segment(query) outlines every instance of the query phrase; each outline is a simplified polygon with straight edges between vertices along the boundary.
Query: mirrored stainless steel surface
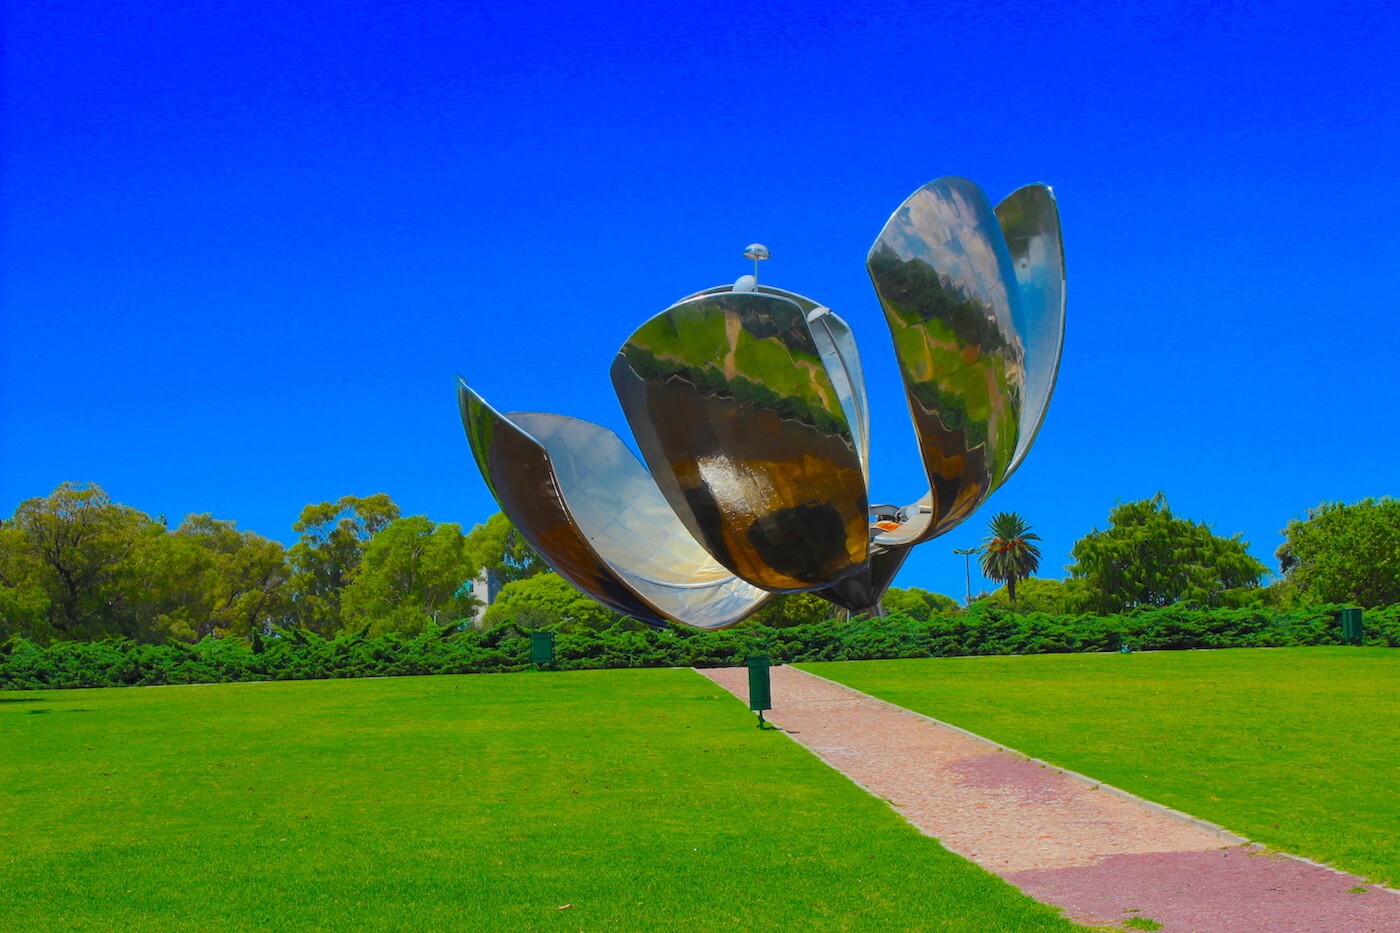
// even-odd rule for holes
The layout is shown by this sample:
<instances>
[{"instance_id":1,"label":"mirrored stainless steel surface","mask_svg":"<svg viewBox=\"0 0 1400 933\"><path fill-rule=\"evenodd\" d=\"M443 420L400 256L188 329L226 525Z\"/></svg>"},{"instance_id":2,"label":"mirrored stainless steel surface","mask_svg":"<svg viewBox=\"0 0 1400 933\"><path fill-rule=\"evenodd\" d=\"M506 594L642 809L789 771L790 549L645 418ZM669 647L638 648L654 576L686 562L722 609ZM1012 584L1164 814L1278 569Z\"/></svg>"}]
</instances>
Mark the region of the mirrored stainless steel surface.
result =
<instances>
[{"instance_id":1,"label":"mirrored stainless steel surface","mask_svg":"<svg viewBox=\"0 0 1400 933\"><path fill-rule=\"evenodd\" d=\"M869 483L869 404L865 386L863 371L852 331L843 319L823 306L807 312L808 324L820 355L836 390L853 435L867 487Z\"/></svg>"},{"instance_id":2,"label":"mirrored stainless steel surface","mask_svg":"<svg viewBox=\"0 0 1400 933\"><path fill-rule=\"evenodd\" d=\"M860 457L839 396L798 303L766 292L716 292L685 299L645 323L623 346L612 368L613 383L642 453L662 493L689 530L719 562L748 582L776 592L813 591L860 570L868 551L865 483Z\"/></svg>"},{"instance_id":3,"label":"mirrored stainless steel surface","mask_svg":"<svg viewBox=\"0 0 1400 933\"><path fill-rule=\"evenodd\" d=\"M1020 299L1016 328L1024 347L1025 386L1018 444L1011 464L1001 482L1005 482L1025 458L1043 422L1057 378L1065 330L1065 269L1058 211L1052 190L1045 184L1032 184L1016 190L995 208L1013 263Z\"/></svg>"},{"instance_id":4,"label":"mirrored stainless steel surface","mask_svg":"<svg viewBox=\"0 0 1400 933\"><path fill-rule=\"evenodd\" d=\"M463 420L477 463L499 505L531 545L565 579L614 611L658 625L669 619L702 628L718 628L733 624L759 608L772 595L735 578L704 551L670 510L643 466L611 430L564 416L536 413L500 414L459 378L458 395Z\"/></svg>"},{"instance_id":5,"label":"mirrored stainless steel surface","mask_svg":"<svg viewBox=\"0 0 1400 933\"><path fill-rule=\"evenodd\" d=\"M966 519L1004 478L1016 454L1025 381L1023 344L1014 324L1022 315L1012 260L995 213L982 190L963 178L943 178L927 184L908 198L888 221L867 257L867 267L889 325L930 487L925 498L907 508L912 513L908 522L875 537L878 546L910 545L939 535Z\"/></svg>"},{"instance_id":6,"label":"mirrored stainless steel surface","mask_svg":"<svg viewBox=\"0 0 1400 933\"><path fill-rule=\"evenodd\" d=\"M617 435L602 426L559 415L535 413L511 413L510 419L546 448L566 507L593 549L629 589L666 617L703 628L720 628L745 618L772 595L737 578L706 552L672 512L649 473Z\"/></svg>"},{"instance_id":7,"label":"mirrored stainless steel surface","mask_svg":"<svg viewBox=\"0 0 1400 933\"><path fill-rule=\"evenodd\" d=\"M842 608L858 612L867 610L877 605L911 551L911 547L900 547L888 548L872 547L869 559L860 572L818 591L817 595Z\"/></svg>"},{"instance_id":8,"label":"mirrored stainless steel surface","mask_svg":"<svg viewBox=\"0 0 1400 933\"><path fill-rule=\"evenodd\" d=\"M569 514L544 447L494 409L459 378L458 395L463 422L478 466L499 505L532 547L566 580L615 612L658 624L663 618L628 589L595 553Z\"/></svg>"},{"instance_id":9,"label":"mirrored stainless steel surface","mask_svg":"<svg viewBox=\"0 0 1400 933\"><path fill-rule=\"evenodd\" d=\"M863 370L852 330L841 317L816 301L794 292L766 285L755 284L751 290L786 298L799 306L806 316L812 336L839 397L860 456L867 483L869 479L869 405ZM682 302L701 296L739 290L732 286L718 286L688 295Z\"/></svg>"}]
</instances>

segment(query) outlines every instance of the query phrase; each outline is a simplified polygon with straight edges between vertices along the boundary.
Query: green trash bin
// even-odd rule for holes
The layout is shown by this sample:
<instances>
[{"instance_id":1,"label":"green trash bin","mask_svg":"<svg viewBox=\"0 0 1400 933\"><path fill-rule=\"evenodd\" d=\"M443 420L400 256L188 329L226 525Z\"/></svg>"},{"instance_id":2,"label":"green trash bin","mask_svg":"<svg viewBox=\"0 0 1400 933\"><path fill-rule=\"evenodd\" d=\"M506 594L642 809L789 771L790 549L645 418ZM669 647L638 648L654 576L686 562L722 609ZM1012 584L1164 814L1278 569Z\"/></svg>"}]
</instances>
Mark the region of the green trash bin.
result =
<instances>
[{"instance_id":1,"label":"green trash bin","mask_svg":"<svg viewBox=\"0 0 1400 933\"><path fill-rule=\"evenodd\" d=\"M1349 607L1341 610L1342 639L1344 644L1361 646L1363 639L1363 609Z\"/></svg>"},{"instance_id":2,"label":"green trash bin","mask_svg":"<svg viewBox=\"0 0 1400 933\"><path fill-rule=\"evenodd\" d=\"M763 711L771 708L770 658L764 654L747 658L749 681L749 706L752 711L758 712L761 720Z\"/></svg>"},{"instance_id":3,"label":"green trash bin","mask_svg":"<svg viewBox=\"0 0 1400 933\"><path fill-rule=\"evenodd\" d=\"M537 631L531 633L531 662L537 666L553 665L555 659L555 633L551 631Z\"/></svg>"}]
</instances>

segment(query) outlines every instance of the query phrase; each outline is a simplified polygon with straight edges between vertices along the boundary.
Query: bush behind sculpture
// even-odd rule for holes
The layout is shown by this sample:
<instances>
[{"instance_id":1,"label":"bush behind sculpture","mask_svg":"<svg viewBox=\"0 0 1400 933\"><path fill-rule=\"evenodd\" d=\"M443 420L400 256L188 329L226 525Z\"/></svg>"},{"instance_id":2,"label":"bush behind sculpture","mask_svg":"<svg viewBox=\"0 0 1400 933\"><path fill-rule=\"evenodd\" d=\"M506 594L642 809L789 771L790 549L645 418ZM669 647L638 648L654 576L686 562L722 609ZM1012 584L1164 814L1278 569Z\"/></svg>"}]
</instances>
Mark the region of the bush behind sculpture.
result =
<instances>
[{"instance_id":1,"label":"bush behind sculpture","mask_svg":"<svg viewBox=\"0 0 1400 933\"><path fill-rule=\"evenodd\" d=\"M780 662L1114 651L1124 644L1139 651L1238 647L1280 647L1340 644L1339 606L1291 610L1161 608L1107 616L1020 614L981 604L963 614L920 621L901 614L842 623L834 620L782 628L759 627L711 632L637 630L626 625L595 633L561 634L557 640L557 667L564 670L627 667L733 666L760 652ZM18 636L0 644L0 689L96 687L520 671L529 667L529 637L508 624L494 631L430 632L411 637L393 633L370 637L365 632L328 639L300 630L288 630L257 645L237 638L207 638L193 645L173 642L156 646L119 638L93 642L57 642L45 647ZM1366 645L1400 647L1400 605L1365 613Z\"/></svg>"}]
</instances>

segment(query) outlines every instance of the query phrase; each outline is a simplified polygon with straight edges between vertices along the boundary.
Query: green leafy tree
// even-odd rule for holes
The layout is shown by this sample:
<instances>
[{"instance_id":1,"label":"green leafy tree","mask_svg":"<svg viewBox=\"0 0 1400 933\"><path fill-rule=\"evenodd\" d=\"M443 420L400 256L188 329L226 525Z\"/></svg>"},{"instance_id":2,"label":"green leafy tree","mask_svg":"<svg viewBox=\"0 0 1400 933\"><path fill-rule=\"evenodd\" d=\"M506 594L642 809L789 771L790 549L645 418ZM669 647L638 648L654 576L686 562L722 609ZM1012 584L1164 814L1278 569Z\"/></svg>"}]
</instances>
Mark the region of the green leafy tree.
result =
<instances>
[{"instance_id":1,"label":"green leafy tree","mask_svg":"<svg viewBox=\"0 0 1400 933\"><path fill-rule=\"evenodd\" d=\"M296 624L322 634L330 634L341 628L341 597L360 564L366 545L376 534L399 517L399 508L386 493L365 497L346 496L335 502L323 502L305 507L293 529L302 537L288 552L293 575L289 585L292 617Z\"/></svg>"},{"instance_id":2,"label":"green leafy tree","mask_svg":"<svg viewBox=\"0 0 1400 933\"><path fill-rule=\"evenodd\" d=\"M0 641L17 634L41 644L47 644L56 634L49 622L51 605L48 594L42 583L43 565L31 551L26 533L11 522L0 521Z\"/></svg>"},{"instance_id":3,"label":"green leafy tree","mask_svg":"<svg viewBox=\"0 0 1400 933\"><path fill-rule=\"evenodd\" d=\"M1400 500L1384 496L1380 499L1368 498L1353 504L1325 503L1309 511L1306 521L1292 520L1283 531L1286 541L1276 552L1284 577L1300 601L1314 603L1351 603L1368 609L1400 603Z\"/></svg>"},{"instance_id":4,"label":"green leafy tree","mask_svg":"<svg viewBox=\"0 0 1400 933\"><path fill-rule=\"evenodd\" d=\"M470 582L477 570L467 554L466 538L457 524L436 524L423 516L411 516L394 520L371 539L366 546L358 571L345 591L342 606L346 627L367 627L371 634L393 631L416 634L453 621L471 618L479 601L470 594Z\"/></svg>"},{"instance_id":5,"label":"green leafy tree","mask_svg":"<svg viewBox=\"0 0 1400 933\"><path fill-rule=\"evenodd\" d=\"M171 639L190 642L196 641L211 630L212 598L210 591L213 573L213 558L188 538L172 534L162 524L152 523L142 529L132 550L126 569L132 612L148 639L155 641Z\"/></svg>"},{"instance_id":6,"label":"green leafy tree","mask_svg":"<svg viewBox=\"0 0 1400 933\"><path fill-rule=\"evenodd\" d=\"M171 536L197 549L202 555L198 585L203 611L194 627L194 635L223 634L251 637L254 632L264 632L287 619L289 594L287 586L291 574L284 545L249 531L240 532L234 522L215 519L210 514L192 514L187 517Z\"/></svg>"},{"instance_id":7,"label":"green leafy tree","mask_svg":"<svg viewBox=\"0 0 1400 933\"><path fill-rule=\"evenodd\" d=\"M112 502L99 485L64 483L49 496L25 501L0 531L0 632L17 630L39 640L97 638L116 633L146 641L195 640L218 630L247 634L255 619L271 613L286 572L282 546L250 533L239 534L231 523L193 515L174 533L142 512Z\"/></svg>"},{"instance_id":8,"label":"green leafy tree","mask_svg":"<svg viewBox=\"0 0 1400 933\"><path fill-rule=\"evenodd\" d=\"M829 618L836 610L832 604L811 593L779 594L771 599L746 620L744 624L754 626L764 626L772 628L784 628L818 622Z\"/></svg>"},{"instance_id":9,"label":"green leafy tree","mask_svg":"<svg viewBox=\"0 0 1400 933\"><path fill-rule=\"evenodd\" d=\"M1072 553L1076 563L1069 567L1072 577L1082 585L1087 608L1104 614L1139 607L1161 607L1181 600L1212 608L1226 603L1226 591L1258 587L1267 569L1247 552L1248 545L1238 534L1227 539L1215 535L1206 524L1174 517L1163 493L1151 498L1118 505L1111 510L1107 530L1095 529L1075 544Z\"/></svg>"},{"instance_id":10,"label":"green leafy tree","mask_svg":"<svg viewBox=\"0 0 1400 933\"><path fill-rule=\"evenodd\" d=\"M1078 613L1085 602L1078 581L1029 577L1018 581L1014 608L1021 613L1039 612L1054 615L1066 615ZM1011 606L1009 587L1003 586L980 601L1000 605Z\"/></svg>"},{"instance_id":11,"label":"green leafy tree","mask_svg":"<svg viewBox=\"0 0 1400 933\"><path fill-rule=\"evenodd\" d=\"M580 592L561 577L552 572L544 572L510 583L503 587L498 597L483 614L480 627L488 630L511 623L521 630L550 629L565 633L600 631L611 627L620 621L621 617Z\"/></svg>"},{"instance_id":12,"label":"green leafy tree","mask_svg":"<svg viewBox=\"0 0 1400 933\"><path fill-rule=\"evenodd\" d=\"M288 573L283 546L250 532L239 533L233 522L217 520L207 515L191 515L172 533L159 523L152 523L141 530L126 567L132 611L147 639L196 641L211 634L249 636L286 620L285 588Z\"/></svg>"},{"instance_id":13,"label":"green leafy tree","mask_svg":"<svg viewBox=\"0 0 1400 933\"><path fill-rule=\"evenodd\" d=\"M477 567L492 572L503 585L549 571L549 567L528 543L506 515L498 512L490 517L486 523L475 526L467 537L467 553Z\"/></svg>"},{"instance_id":14,"label":"green leafy tree","mask_svg":"<svg viewBox=\"0 0 1400 933\"><path fill-rule=\"evenodd\" d=\"M1017 513L1003 512L995 515L988 524L988 536L984 539L980 563L983 575L989 579L1005 583L1010 602L1015 605L1017 581L1028 577L1038 569L1040 554L1038 547L1033 542L1040 540L1039 536L1031 532L1029 524Z\"/></svg>"},{"instance_id":15,"label":"green leafy tree","mask_svg":"<svg viewBox=\"0 0 1400 933\"><path fill-rule=\"evenodd\" d=\"M64 482L47 497L30 499L20 504L11 521L7 523L7 550L22 550L26 556L10 562L26 568L15 575L26 580L24 604L33 610L33 589L42 592L48 604L46 632L57 639L91 639L114 633L144 639L155 638L142 617L140 581L136 562L138 549L165 529L140 511L113 503L102 488L94 484Z\"/></svg>"},{"instance_id":16,"label":"green leafy tree","mask_svg":"<svg viewBox=\"0 0 1400 933\"><path fill-rule=\"evenodd\" d=\"M926 621L933 616L957 612L960 608L956 600L941 594L915 587L908 588L889 588L882 599L883 607L890 612L898 612L920 621Z\"/></svg>"}]
</instances>

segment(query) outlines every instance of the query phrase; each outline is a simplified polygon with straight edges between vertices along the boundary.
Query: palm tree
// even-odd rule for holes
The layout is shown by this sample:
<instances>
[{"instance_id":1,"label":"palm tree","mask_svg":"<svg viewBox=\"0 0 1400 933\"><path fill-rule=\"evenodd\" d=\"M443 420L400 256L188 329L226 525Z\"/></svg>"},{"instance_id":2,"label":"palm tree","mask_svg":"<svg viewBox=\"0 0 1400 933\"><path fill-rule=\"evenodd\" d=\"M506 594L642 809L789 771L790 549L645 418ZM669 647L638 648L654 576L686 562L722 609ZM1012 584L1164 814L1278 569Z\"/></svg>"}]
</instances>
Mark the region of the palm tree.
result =
<instances>
[{"instance_id":1,"label":"palm tree","mask_svg":"<svg viewBox=\"0 0 1400 933\"><path fill-rule=\"evenodd\" d=\"M1030 532L1030 525L1017 513L1003 512L995 515L988 524L989 536L984 539L980 564L983 575L992 580L1006 582L1009 600L1014 604L1016 581L1029 577L1039 568L1040 550L1031 542L1041 540L1039 536Z\"/></svg>"}]
</instances>

